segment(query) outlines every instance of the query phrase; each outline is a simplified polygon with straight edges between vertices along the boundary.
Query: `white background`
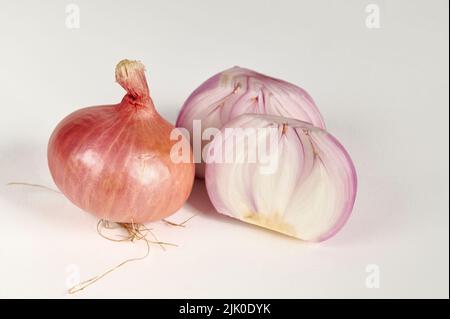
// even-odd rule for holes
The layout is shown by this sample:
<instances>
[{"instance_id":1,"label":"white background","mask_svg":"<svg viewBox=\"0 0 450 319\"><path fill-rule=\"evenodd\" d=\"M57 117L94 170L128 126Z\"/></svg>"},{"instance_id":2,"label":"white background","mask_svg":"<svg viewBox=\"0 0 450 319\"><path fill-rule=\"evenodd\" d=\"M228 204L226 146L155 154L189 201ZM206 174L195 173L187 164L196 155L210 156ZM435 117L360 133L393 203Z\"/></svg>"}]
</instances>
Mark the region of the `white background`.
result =
<instances>
[{"instance_id":1,"label":"white background","mask_svg":"<svg viewBox=\"0 0 450 319\"><path fill-rule=\"evenodd\" d=\"M178 297L182 298L207 297L358 297L449 297L448 138L448 1L351 0L289 1L264 0L256 1L74 1L80 7L80 29L67 29L66 24L65 1L1 1L0 13L0 297ZM100 238L95 231L96 219L73 205L61 195L34 188L5 186L9 181L24 181L54 186L46 164L46 143L54 127L66 115L82 106L118 103L125 92L114 81L114 65L123 58L138 59L146 63L151 92L160 113L173 123L183 102L200 83L217 72L235 65L251 68L302 86L313 96L326 120L328 128L346 147L355 162L359 179L358 195L352 217L339 234L321 244L309 244L251 226L217 215L209 202L203 185L198 181L187 204L172 220L181 221L193 214L197 214L184 230L157 223L152 226L160 239L180 245L165 252L155 246L146 260L127 265L81 293L71 296L65 291L78 268L82 280L99 273L129 257L139 256L146 251L143 243L113 243ZM368 3L379 4L381 29L367 29L365 8ZM366 266L376 264L380 273L380 288L366 288Z\"/></svg>"}]
</instances>

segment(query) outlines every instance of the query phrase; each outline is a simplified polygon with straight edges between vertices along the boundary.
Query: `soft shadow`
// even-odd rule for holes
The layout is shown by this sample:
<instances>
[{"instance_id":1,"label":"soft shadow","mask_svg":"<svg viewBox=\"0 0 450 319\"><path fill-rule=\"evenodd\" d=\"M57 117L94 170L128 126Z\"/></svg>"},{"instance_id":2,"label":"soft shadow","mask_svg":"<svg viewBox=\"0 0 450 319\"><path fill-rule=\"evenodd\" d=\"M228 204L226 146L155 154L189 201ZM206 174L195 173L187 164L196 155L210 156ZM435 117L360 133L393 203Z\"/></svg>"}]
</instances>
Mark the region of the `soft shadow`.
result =
<instances>
[{"instance_id":1,"label":"soft shadow","mask_svg":"<svg viewBox=\"0 0 450 319\"><path fill-rule=\"evenodd\" d=\"M230 224L234 227L243 228L252 231L256 231L261 232L262 235L270 235L279 238L283 240L288 240L294 243L307 243L300 240L274 231L238 220L222 214L218 213L211 202L209 198L204 180L196 178L194 184L193 189L189 198L187 201L186 205L188 205L195 209L196 213L205 218L217 221L218 222Z\"/></svg>"},{"instance_id":2,"label":"soft shadow","mask_svg":"<svg viewBox=\"0 0 450 319\"><path fill-rule=\"evenodd\" d=\"M191 206L193 208L200 214L208 218L215 219L232 219L225 216L219 214L215 209L208 196L204 180L196 178L194 184L191 194L187 201L187 205Z\"/></svg>"}]
</instances>

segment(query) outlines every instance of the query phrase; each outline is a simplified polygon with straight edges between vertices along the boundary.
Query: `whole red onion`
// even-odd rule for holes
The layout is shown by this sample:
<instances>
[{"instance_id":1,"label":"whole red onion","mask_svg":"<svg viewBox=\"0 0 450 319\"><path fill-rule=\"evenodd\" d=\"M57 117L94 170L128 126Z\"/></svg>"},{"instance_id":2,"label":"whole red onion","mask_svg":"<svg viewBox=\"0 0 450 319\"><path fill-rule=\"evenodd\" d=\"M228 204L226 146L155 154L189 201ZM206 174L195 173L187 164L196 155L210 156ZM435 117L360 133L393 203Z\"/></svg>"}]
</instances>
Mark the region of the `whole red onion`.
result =
<instances>
[{"instance_id":1,"label":"whole red onion","mask_svg":"<svg viewBox=\"0 0 450 319\"><path fill-rule=\"evenodd\" d=\"M120 104L84 108L72 113L60 122L51 136L48 147L48 160L50 171L57 186L73 203L82 209L106 220L124 223L134 222L141 223L159 220L177 211L187 199L193 186L194 174L194 166L193 161L176 163L171 160L170 152L173 145L178 142L170 139L170 135L174 127L157 113L151 98L144 73L144 65L137 61L122 60L116 67L116 80L127 92Z\"/></svg>"}]
</instances>

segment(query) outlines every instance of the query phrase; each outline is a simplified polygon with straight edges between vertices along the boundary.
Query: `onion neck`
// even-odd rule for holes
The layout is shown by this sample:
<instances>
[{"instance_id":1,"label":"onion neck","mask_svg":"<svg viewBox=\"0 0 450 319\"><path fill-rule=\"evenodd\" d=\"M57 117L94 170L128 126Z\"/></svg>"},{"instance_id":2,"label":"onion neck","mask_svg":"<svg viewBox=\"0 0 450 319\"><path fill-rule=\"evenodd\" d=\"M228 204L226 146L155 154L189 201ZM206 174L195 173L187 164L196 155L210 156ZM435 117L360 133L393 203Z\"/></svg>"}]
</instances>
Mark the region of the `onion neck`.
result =
<instances>
[{"instance_id":1,"label":"onion neck","mask_svg":"<svg viewBox=\"0 0 450 319\"><path fill-rule=\"evenodd\" d=\"M127 92L122 102L133 105L137 107L143 107L153 111L155 110L153 103L151 99L145 75L145 68L142 62L124 59L117 64L115 72L115 76L116 80Z\"/></svg>"}]
</instances>

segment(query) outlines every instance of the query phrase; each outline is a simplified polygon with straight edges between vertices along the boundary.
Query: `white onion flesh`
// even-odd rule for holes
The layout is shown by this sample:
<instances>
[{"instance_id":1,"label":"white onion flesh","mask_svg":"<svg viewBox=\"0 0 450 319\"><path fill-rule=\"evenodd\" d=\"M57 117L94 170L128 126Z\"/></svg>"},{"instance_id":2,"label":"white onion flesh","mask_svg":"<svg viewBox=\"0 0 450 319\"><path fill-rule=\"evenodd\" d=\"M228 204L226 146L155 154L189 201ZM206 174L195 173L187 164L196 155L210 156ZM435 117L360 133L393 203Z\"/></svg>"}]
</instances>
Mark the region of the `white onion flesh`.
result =
<instances>
[{"instance_id":1,"label":"white onion flesh","mask_svg":"<svg viewBox=\"0 0 450 319\"><path fill-rule=\"evenodd\" d=\"M322 241L334 235L346 222L351 212L356 197L356 172L349 155L340 143L331 135L324 130L301 121L276 116L255 114L244 114L230 121L221 130L221 138L215 138L208 147L205 181L210 199L218 212L232 217L307 241ZM246 137L236 138L232 144L225 134L226 129L243 129L276 128L278 142L270 154L274 168L268 174L269 162L258 159L256 162L243 161L225 162L217 157L221 149L224 154L241 149L235 158L246 159L251 157L252 150ZM255 139L257 148L267 147L273 136L266 131L259 131Z\"/></svg>"}]
</instances>

